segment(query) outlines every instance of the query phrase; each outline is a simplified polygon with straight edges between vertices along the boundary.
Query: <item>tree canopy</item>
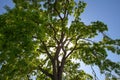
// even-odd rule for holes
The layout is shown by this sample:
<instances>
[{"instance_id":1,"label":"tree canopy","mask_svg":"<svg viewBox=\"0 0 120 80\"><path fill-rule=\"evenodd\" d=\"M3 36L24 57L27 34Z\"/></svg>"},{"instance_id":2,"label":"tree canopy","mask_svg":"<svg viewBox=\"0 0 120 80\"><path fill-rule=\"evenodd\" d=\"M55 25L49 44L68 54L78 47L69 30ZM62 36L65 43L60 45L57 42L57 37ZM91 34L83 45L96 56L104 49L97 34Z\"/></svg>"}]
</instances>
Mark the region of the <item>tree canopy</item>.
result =
<instances>
[{"instance_id":1,"label":"tree canopy","mask_svg":"<svg viewBox=\"0 0 120 80\"><path fill-rule=\"evenodd\" d=\"M120 39L112 39L104 33L108 30L107 25L100 21L91 22L91 24L87 25L82 22L80 16L83 12L86 5L86 3L81 0L77 1L78 0L13 0L15 7L11 9L10 7L6 6L6 8L7 12L3 14L0 15L0 67L1 65L0 72L0 79L5 80L29 80L32 76L36 76L37 80L92 80L93 78L94 77L89 74L88 74L83 70L79 69L80 65L81 65L80 62L74 62L77 60L84 62L86 65L97 66L99 67L101 73L109 74L111 78L111 76L115 79L114 75L111 73L114 73L119 76L120 76L120 64L115 62L113 62L109 59L106 57L110 54L106 51L110 51L118 55L120 54ZM97 41L93 41L94 38L99 35L103 37Z\"/></svg>"}]
</instances>

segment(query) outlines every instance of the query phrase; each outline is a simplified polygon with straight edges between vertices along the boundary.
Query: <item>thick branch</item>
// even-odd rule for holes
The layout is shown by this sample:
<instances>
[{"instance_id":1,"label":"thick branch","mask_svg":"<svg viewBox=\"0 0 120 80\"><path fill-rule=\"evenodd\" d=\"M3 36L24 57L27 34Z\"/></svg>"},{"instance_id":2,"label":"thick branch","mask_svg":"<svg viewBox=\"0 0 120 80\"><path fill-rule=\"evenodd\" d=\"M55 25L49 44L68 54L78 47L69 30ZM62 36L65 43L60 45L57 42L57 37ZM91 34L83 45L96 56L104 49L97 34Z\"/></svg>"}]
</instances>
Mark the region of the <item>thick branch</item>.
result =
<instances>
[{"instance_id":1,"label":"thick branch","mask_svg":"<svg viewBox=\"0 0 120 80\"><path fill-rule=\"evenodd\" d=\"M41 40L41 41L46 52L51 61L52 62L53 62L53 58L49 52L48 52L46 44L45 45L44 41Z\"/></svg>"},{"instance_id":2,"label":"thick branch","mask_svg":"<svg viewBox=\"0 0 120 80\"><path fill-rule=\"evenodd\" d=\"M58 74L59 80L63 79L62 78L62 73L64 68L65 60L66 62L66 58L65 55L66 57L66 52L62 46L62 49L64 53L61 63L60 67L59 65Z\"/></svg>"},{"instance_id":3,"label":"thick branch","mask_svg":"<svg viewBox=\"0 0 120 80\"><path fill-rule=\"evenodd\" d=\"M62 73L64 68L65 60L66 62L66 57L65 57L67 53L65 49L64 50L64 45L67 40L67 39L61 43L61 48L63 51L63 56L61 61L61 65L58 66L58 80L61 80L62 78Z\"/></svg>"},{"instance_id":4,"label":"thick branch","mask_svg":"<svg viewBox=\"0 0 120 80\"><path fill-rule=\"evenodd\" d=\"M44 74L52 79L53 79L53 75L49 73L48 74L48 70L45 70L40 67L42 66L39 66L39 70L43 72L43 74Z\"/></svg>"},{"instance_id":5,"label":"thick branch","mask_svg":"<svg viewBox=\"0 0 120 80\"><path fill-rule=\"evenodd\" d=\"M71 55L76 48L77 44L78 39L79 41L79 35L76 39L76 41L75 45L71 51L70 51L66 57L67 58Z\"/></svg>"},{"instance_id":6,"label":"thick branch","mask_svg":"<svg viewBox=\"0 0 120 80\"><path fill-rule=\"evenodd\" d=\"M63 45L64 47L63 40L65 35L62 31L61 33L61 37L58 45L56 51L54 58L55 59L57 59L59 54L62 47Z\"/></svg>"}]
</instances>

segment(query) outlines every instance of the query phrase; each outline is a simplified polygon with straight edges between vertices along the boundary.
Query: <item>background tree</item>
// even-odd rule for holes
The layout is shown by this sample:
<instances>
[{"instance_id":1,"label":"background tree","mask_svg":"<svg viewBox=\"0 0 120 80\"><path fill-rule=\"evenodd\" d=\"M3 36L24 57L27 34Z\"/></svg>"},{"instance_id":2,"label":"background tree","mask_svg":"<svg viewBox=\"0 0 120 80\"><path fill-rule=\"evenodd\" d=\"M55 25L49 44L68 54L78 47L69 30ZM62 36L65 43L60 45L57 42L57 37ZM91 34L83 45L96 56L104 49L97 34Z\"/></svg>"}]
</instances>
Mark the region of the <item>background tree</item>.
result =
<instances>
[{"instance_id":1,"label":"background tree","mask_svg":"<svg viewBox=\"0 0 120 80\"><path fill-rule=\"evenodd\" d=\"M118 39L114 40L107 36L104 32L108 30L107 25L100 21L93 22L89 25L85 25L80 19L80 15L84 10L84 9L86 5L87 4L80 0L77 2L74 0L19 0L13 0L15 6L12 10L8 7L6 7L7 13L0 15L0 63L1 67L0 72L0 78L3 80L30 79L34 74L37 78L37 80L60 80L64 79L69 80L77 79L84 80L88 79L92 80L93 77L85 72L84 70L79 70L80 65L81 64L75 61L78 60L83 61L86 65L97 66L100 68L101 73L110 74L110 78L113 72L117 73L115 74L119 76L120 76L120 64L118 63L113 62L105 57L108 55L107 50L114 52L112 53L120 54L120 40ZM99 35L103 35L99 41L93 41L92 39ZM71 22L70 23L69 19L72 18Z\"/></svg>"}]
</instances>

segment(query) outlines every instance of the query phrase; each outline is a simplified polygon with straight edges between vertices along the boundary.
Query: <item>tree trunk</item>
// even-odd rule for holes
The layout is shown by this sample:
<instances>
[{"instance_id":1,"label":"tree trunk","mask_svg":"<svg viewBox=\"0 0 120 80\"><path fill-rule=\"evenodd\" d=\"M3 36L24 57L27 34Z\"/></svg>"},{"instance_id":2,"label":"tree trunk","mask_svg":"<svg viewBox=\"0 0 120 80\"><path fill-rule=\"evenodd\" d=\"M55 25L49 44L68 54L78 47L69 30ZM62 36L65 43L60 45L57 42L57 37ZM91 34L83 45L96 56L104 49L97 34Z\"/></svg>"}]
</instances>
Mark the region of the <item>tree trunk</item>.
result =
<instances>
[{"instance_id":1,"label":"tree trunk","mask_svg":"<svg viewBox=\"0 0 120 80\"><path fill-rule=\"evenodd\" d=\"M54 60L53 67L53 80L58 80L58 76L57 69L57 62L58 61Z\"/></svg>"},{"instance_id":2,"label":"tree trunk","mask_svg":"<svg viewBox=\"0 0 120 80\"><path fill-rule=\"evenodd\" d=\"M55 59L53 66L53 79L51 80L62 80L62 75L64 67L65 62L65 58L63 58L60 66L57 65L57 61Z\"/></svg>"},{"instance_id":3,"label":"tree trunk","mask_svg":"<svg viewBox=\"0 0 120 80\"><path fill-rule=\"evenodd\" d=\"M61 63L61 66L58 67L57 62L56 60L55 63L53 65L53 79L51 80L62 80L62 75L64 66L64 62Z\"/></svg>"}]
</instances>

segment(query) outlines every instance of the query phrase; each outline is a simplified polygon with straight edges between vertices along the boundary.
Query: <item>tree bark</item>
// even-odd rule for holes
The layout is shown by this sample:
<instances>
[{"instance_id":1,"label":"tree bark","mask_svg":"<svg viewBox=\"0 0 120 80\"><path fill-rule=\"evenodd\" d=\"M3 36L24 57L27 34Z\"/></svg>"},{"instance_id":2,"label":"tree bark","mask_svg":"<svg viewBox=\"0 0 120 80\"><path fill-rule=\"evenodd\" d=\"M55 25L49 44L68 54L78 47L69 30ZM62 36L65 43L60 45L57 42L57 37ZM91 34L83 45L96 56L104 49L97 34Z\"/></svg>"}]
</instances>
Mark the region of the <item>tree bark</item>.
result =
<instances>
[{"instance_id":1,"label":"tree bark","mask_svg":"<svg viewBox=\"0 0 120 80\"><path fill-rule=\"evenodd\" d=\"M58 80L58 76L57 73L58 75L57 70L57 63L56 62L58 61L54 60L53 67L53 80Z\"/></svg>"}]
</instances>

